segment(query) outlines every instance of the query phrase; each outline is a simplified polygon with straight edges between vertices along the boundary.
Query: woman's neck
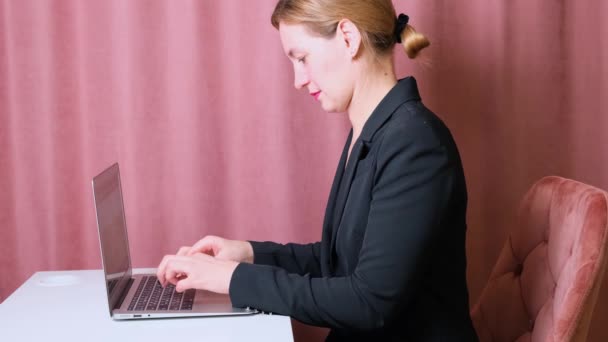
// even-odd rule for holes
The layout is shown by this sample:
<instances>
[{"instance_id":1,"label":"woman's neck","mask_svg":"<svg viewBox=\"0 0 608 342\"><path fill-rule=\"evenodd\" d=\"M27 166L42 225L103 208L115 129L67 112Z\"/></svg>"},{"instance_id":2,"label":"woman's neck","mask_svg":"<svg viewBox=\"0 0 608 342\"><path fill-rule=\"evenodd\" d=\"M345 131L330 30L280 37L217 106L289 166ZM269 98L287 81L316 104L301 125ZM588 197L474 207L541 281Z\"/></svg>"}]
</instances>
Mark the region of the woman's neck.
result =
<instances>
[{"instance_id":1,"label":"woman's neck","mask_svg":"<svg viewBox=\"0 0 608 342\"><path fill-rule=\"evenodd\" d=\"M355 86L354 92L348 110L348 115L353 128L353 143L359 136L367 119L370 117L373 111L387 94L395 85L397 81L395 74L394 75L392 60L379 65L375 65L374 70L362 70L360 80Z\"/></svg>"}]
</instances>

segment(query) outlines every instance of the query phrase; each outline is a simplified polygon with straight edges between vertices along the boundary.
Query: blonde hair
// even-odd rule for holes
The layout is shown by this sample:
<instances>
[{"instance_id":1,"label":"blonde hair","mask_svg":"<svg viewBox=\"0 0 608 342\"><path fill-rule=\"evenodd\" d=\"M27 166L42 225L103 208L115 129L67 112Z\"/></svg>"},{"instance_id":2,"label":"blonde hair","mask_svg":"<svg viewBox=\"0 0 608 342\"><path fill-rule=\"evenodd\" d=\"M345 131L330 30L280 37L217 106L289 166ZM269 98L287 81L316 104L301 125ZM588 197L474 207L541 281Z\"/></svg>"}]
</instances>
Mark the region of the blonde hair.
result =
<instances>
[{"instance_id":1,"label":"blonde hair","mask_svg":"<svg viewBox=\"0 0 608 342\"><path fill-rule=\"evenodd\" d=\"M292 24L304 24L315 34L325 37L331 37L335 35L339 21L346 18L352 21L361 32L363 48L369 50L374 55L385 55L391 52L396 42L395 32L396 20L396 13L391 0L360 1L344 0L279 0L270 19L273 26L278 30L281 22ZM401 33L401 42L408 57L414 59L422 50L430 45L430 41L408 24Z\"/></svg>"}]
</instances>

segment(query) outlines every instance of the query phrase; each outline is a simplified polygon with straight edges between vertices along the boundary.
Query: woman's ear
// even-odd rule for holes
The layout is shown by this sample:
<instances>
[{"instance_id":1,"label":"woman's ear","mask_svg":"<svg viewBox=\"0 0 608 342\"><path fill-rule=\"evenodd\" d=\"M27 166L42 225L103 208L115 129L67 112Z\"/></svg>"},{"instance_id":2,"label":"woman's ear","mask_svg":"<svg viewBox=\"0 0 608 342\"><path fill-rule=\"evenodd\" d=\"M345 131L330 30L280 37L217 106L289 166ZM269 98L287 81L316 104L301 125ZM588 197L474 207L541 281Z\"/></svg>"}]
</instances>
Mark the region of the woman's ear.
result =
<instances>
[{"instance_id":1,"label":"woman's ear","mask_svg":"<svg viewBox=\"0 0 608 342\"><path fill-rule=\"evenodd\" d=\"M348 19L342 19L338 24L337 29L339 36L343 43L348 55L352 58L356 58L359 53L360 48L361 44L361 33L353 22Z\"/></svg>"}]
</instances>

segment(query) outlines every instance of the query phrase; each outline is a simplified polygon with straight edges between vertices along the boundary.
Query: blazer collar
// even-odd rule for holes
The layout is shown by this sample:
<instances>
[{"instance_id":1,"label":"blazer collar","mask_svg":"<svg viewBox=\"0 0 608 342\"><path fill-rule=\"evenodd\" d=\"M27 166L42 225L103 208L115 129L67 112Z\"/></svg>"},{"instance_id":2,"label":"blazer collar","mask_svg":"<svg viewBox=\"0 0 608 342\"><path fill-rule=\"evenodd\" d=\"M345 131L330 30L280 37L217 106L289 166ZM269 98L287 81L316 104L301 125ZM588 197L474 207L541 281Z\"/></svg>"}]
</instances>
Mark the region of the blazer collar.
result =
<instances>
[{"instance_id":1,"label":"blazer collar","mask_svg":"<svg viewBox=\"0 0 608 342\"><path fill-rule=\"evenodd\" d=\"M397 84L393 87L381 101L372 113L364 125L360 137L364 142L372 142L374 135L378 130L392 115L399 106L406 102L417 100L420 101L420 96L415 78L410 76L399 80Z\"/></svg>"}]
</instances>

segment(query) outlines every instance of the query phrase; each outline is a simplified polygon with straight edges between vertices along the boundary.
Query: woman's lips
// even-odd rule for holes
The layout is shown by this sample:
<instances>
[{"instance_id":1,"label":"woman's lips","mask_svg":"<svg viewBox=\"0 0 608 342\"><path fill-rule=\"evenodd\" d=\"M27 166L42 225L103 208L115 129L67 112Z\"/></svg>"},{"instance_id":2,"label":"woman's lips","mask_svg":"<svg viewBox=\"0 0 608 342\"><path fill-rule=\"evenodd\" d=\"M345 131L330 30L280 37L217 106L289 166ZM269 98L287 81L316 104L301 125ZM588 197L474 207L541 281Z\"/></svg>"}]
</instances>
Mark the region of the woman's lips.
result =
<instances>
[{"instance_id":1,"label":"woman's lips","mask_svg":"<svg viewBox=\"0 0 608 342\"><path fill-rule=\"evenodd\" d=\"M320 95L321 91L316 91L318 92L311 93L311 97L312 95L317 101Z\"/></svg>"}]
</instances>

